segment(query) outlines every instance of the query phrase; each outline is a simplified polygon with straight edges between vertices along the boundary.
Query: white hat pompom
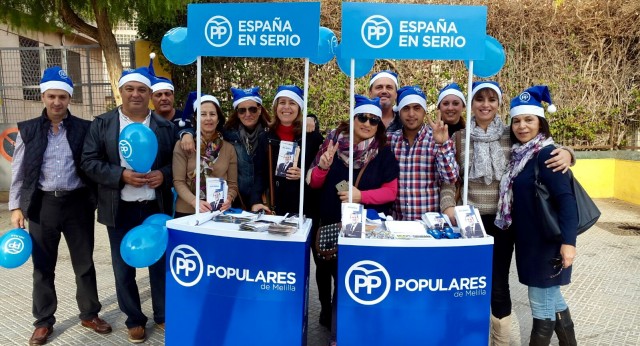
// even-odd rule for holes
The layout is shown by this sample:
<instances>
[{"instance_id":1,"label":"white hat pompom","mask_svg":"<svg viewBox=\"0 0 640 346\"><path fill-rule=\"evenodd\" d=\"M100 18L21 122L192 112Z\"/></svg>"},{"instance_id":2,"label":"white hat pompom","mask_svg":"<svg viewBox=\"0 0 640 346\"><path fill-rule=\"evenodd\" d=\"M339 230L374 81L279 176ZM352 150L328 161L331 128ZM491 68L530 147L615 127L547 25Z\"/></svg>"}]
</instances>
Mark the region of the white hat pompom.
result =
<instances>
[{"instance_id":1,"label":"white hat pompom","mask_svg":"<svg viewBox=\"0 0 640 346\"><path fill-rule=\"evenodd\" d=\"M185 121L181 119L181 121L180 119L178 123L179 127L183 128L181 127L184 127L186 125Z\"/></svg>"},{"instance_id":2,"label":"white hat pompom","mask_svg":"<svg viewBox=\"0 0 640 346\"><path fill-rule=\"evenodd\" d=\"M548 113L555 113L557 111L557 107L553 104L549 104L551 105L548 105L547 110Z\"/></svg>"},{"instance_id":3,"label":"white hat pompom","mask_svg":"<svg viewBox=\"0 0 640 346\"><path fill-rule=\"evenodd\" d=\"M149 55L150 59L155 59L156 55L154 52L151 52Z\"/></svg>"}]
</instances>

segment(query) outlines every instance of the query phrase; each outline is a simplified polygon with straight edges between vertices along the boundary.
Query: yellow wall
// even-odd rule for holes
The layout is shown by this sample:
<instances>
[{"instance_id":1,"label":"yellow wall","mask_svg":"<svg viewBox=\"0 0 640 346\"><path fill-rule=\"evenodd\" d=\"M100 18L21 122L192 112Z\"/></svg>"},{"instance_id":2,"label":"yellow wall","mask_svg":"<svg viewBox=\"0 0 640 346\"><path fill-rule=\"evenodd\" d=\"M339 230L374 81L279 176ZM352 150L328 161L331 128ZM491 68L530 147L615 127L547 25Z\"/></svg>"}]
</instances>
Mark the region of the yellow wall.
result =
<instances>
[{"instance_id":1,"label":"yellow wall","mask_svg":"<svg viewBox=\"0 0 640 346\"><path fill-rule=\"evenodd\" d=\"M159 58L161 54L160 48L152 45L150 41L140 40L136 40L135 43L135 67L149 66L149 55L152 51L156 53L156 57L153 64L154 69L156 76L160 76L165 77L171 79L171 74L163 68L159 61Z\"/></svg>"},{"instance_id":2,"label":"yellow wall","mask_svg":"<svg viewBox=\"0 0 640 346\"><path fill-rule=\"evenodd\" d=\"M638 179L638 172L640 172L640 161L636 161L607 158L600 159L579 159L572 170L582 185L592 198L614 198L640 205L640 179Z\"/></svg>"},{"instance_id":3,"label":"yellow wall","mask_svg":"<svg viewBox=\"0 0 640 346\"><path fill-rule=\"evenodd\" d=\"M638 178L640 175L640 162L627 160L616 160L614 196L615 198L636 204L640 204L640 182Z\"/></svg>"}]
</instances>

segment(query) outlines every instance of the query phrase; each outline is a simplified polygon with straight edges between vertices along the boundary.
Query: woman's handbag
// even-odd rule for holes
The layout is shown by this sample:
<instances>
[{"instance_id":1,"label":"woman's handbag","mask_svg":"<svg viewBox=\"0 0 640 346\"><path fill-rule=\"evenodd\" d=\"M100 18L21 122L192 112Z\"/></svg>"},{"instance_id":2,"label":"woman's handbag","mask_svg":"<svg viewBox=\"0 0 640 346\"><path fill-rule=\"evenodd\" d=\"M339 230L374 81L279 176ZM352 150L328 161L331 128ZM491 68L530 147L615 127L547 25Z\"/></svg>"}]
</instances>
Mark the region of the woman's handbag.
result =
<instances>
[{"instance_id":1,"label":"woman's handbag","mask_svg":"<svg viewBox=\"0 0 640 346\"><path fill-rule=\"evenodd\" d=\"M321 259L328 260L337 258L337 253L338 237L342 227L342 223L335 223L331 224L320 226L316 234L315 245L318 255ZM358 186L363 173L369 162L367 162L360 171L355 181L354 188Z\"/></svg>"},{"instance_id":2,"label":"woman's handbag","mask_svg":"<svg viewBox=\"0 0 640 346\"><path fill-rule=\"evenodd\" d=\"M318 228L316 235L316 242L315 244L318 255L321 259L328 260L335 259L337 256L337 246L339 233L341 229L341 223L335 223L333 224L325 225Z\"/></svg>"},{"instance_id":3,"label":"woman's handbag","mask_svg":"<svg viewBox=\"0 0 640 346\"><path fill-rule=\"evenodd\" d=\"M538 161L534 166L535 175L536 197L536 203L538 210L542 216L542 222L544 230L548 238L559 241L562 241L562 233L559 224L555 206L547 187L539 180L539 172ZM600 217L601 213L591 198L573 175L571 171L567 173L570 177L572 187L576 201L578 214L578 220L577 235L583 233L594 225Z\"/></svg>"}]
</instances>

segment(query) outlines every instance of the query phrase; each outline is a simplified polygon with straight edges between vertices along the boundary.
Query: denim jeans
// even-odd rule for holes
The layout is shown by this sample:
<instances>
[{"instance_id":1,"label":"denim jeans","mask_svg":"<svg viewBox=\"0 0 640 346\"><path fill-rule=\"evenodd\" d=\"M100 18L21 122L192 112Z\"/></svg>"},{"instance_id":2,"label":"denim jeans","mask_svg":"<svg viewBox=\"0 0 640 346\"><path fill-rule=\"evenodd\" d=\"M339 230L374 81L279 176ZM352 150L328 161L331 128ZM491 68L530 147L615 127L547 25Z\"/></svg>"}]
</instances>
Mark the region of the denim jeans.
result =
<instances>
[{"instance_id":1,"label":"denim jeans","mask_svg":"<svg viewBox=\"0 0 640 346\"><path fill-rule=\"evenodd\" d=\"M131 202L125 202L121 200L116 218L116 227L107 227L110 243L112 262L116 284L116 293L120 310L128 316L125 322L127 328L146 325L147 318L142 311L139 291L136 281L136 268L129 266L122 258L120 251L120 245L124 237L129 230L139 225L149 216L159 212L159 208L154 200L147 203ZM148 267L154 321L159 324L165 322L165 257L164 255L155 263Z\"/></svg>"},{"instance_id":2,"label":"denim jeans","mask_svg":"<svg viewBox=\"0 0 640 346\"><path fill-rule=\"evenodd\" d=\"M555 321L555 313L566 310L568 307L564 299L560 290L560 286L553 286L548 288L528 287L528 294L533 318L543 320L547 319Z\"/></svg>"}]
</instances>

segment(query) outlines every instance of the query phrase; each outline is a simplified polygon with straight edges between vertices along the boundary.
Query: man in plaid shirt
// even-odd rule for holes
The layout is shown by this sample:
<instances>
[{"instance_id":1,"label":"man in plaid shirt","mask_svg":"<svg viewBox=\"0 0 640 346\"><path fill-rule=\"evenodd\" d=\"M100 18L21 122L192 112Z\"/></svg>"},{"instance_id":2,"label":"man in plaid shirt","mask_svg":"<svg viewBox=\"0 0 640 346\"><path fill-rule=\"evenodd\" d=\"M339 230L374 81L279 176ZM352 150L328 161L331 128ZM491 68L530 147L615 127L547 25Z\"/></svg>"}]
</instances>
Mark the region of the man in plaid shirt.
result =
<instances>
[{"instance_id":1,"label":"man in plaid shirt","mask_svg":"<svg viewBox=\"0 0 640 346\"><path fill-rule=\"evenodd\" d=\"M398 109L403 128L392 133L389 137L390 145L400 165L400 173L398 195L392 208L392 215L395 220L418 220L426 212L439 212L440 184L445 183L455 183L458 176L459 167L455 159L455 150L453 141L449 138L447 126L439 119L433 120L428 117L428 127L424 122L426 114L426 96L419 86L406 86L398 90Z\"/></svg>"}]
</instances>

